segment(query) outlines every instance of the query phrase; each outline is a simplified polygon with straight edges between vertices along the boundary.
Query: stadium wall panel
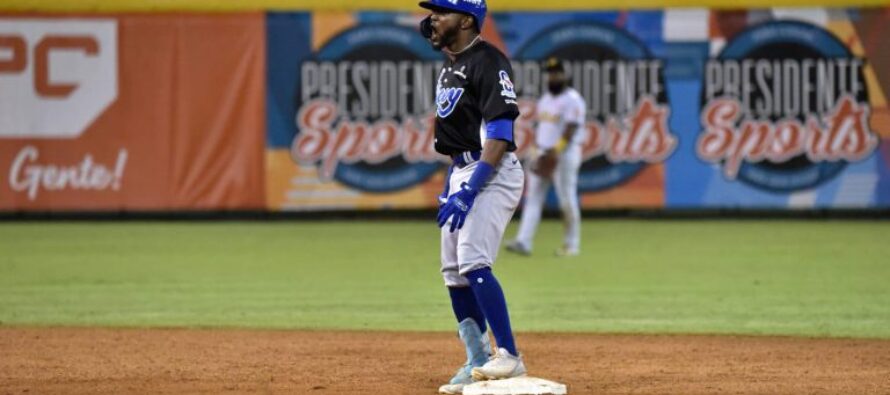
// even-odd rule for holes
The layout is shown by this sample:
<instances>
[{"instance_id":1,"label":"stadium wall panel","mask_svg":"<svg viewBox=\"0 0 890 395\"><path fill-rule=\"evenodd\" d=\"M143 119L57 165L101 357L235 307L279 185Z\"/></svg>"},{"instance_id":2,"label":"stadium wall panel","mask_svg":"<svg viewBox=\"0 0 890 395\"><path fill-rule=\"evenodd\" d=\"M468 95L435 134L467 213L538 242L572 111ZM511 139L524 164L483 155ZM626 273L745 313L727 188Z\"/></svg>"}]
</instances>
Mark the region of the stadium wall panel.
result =
<instances>
[{"instance_id":1,"label":"stadium wall panel","mask_svg":"<svg viewBox=\"0 0 890 395\"><path fill-rule=\"evenodd\" d=\"M448 161L431 150L434 80L442 59L415 31L423 14L411 11L303 11L234 13L153 13L4 14L0 23L0 212L211 210L235 211L404 210L433 209ZM528 158L535 123L534 102L542 90L541 60L554 55L567 60L574 87L589 101L579 192L584 209L769 209L885 209L890 207L890 49L881 41L890 35L890 8L767 8L744 10L678 8L625 11L503 11L494 2L482 36L513 58L515 91L520 95L523 115L517 120L515 137L522 157Z\"/></svg>"}]
</instances>

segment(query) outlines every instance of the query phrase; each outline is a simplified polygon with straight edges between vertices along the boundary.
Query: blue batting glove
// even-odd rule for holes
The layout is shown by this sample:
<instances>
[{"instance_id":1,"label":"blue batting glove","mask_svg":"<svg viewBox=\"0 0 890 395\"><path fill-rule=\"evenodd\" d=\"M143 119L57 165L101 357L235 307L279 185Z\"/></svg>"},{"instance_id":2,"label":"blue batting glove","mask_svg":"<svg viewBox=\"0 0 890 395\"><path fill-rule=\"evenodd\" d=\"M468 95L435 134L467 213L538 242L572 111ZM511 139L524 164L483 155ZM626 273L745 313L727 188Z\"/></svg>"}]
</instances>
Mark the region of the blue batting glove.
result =
<instances>
[{"instance_id":1,"label":"blue batting glove","mask_svg":"<svg viewBox=\"0 0 890 395\"><path fill-rule=\"evenodd\" d=\"M437 219L439 228L443 226L451 219L450 233L452 233L457 229L461 229L465 222L467 216L472 207L478 192L472 188L466 183L461 183L461 190L449 197L440 208Z\"/></svg>"},{"instance_id":2,"label":"blue batting glove","mask_svg":"<svg viewBox=\"0 0 890 395\"><path fill-rule=\"evenodd\" d=\"M450 232L453 232L457 229L461 229L477 195L494 172L494 167L488 163L479 161L475 169L468 182L461 183L461 190L450 196L445 195L447 199L441 204L437 219L440 229L451 217L451 223Z\"/></svg>"}]
</instances>

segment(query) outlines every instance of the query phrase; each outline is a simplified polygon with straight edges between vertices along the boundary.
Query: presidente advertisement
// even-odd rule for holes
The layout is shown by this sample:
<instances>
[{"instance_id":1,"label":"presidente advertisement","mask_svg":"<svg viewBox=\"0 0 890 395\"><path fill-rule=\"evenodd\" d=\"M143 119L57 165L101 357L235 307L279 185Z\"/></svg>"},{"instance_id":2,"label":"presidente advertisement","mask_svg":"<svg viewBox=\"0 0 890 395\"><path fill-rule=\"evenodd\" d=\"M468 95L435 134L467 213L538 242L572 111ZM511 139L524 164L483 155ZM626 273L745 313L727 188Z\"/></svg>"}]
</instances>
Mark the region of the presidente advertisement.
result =
<instances>
[{"instance_id":1,"label":"presidente advertisement","mask_svg":"<svg viewBox=\"0 0 890 395\"><path fill-rule=\"evenodd\" d=\"M680 205L734 207L821 208L890 207L890 150L890 115L886 95L890 86L890 53L881 42L887 35L888 14L879 10L810 10L733 13L716 13L712 15L707 59L700 77L700 130L692 144L695 158L709 166L691 168L695 181L676 203Z\"/></svg>"},{"instance_id":2,"label":"presidente advertisement","mask_svg":"<svg viewBox=\"0 0 890 395\"><path fill-rule=\"evenodd\" d=\"M887 150L890 125L886 97L890 51L879 46L889 18L883 10L802 8L729 11L690 9L614 12L492 12L481 34L512 58L521 111L514 133L520 157L528 157L536 120L535 103L545 89L541 62L552 55L565 60L572 87L586 100L587 120L581 129L583 160L579 176L579 193L583 208L758 207L762 208L879 207L890 205ZM434 75L444 59L417 34L417 23L424 13L359 12L351 13L280 13L268 15L267 204L271 210L434 208L448 159L431 151Z\"/></svg>"},{"instance_id":3,"label":"presidente advertisement","mask_svg":"<svg viewBox=\"0 0 890 395\"><path fill-rule=\"evenodd\" d=\"M432 150L435 78L443 62L443 55L433 49L416 31L422 14L368 12L323 14L313 13L270 14L268 19L269 75L267 203L272 210L433 208L443 185L443 174L449 159ZM515 124L514 136L520 157L529 156L536 120L535 103L545 89L541 62L550 56L565 58L572 84L586 99L588 119L579 132L585 135L579 185L584 207L618 206L663 207L664 160L673 153L678 143L668 124L669 108L663 61L654 51L664 47L660 32L646 27L662 15L647 12L623 14L598 12L582 14L495 14L484 24L483 37L511 57L515 74L514 89L519 98L521 115Z\"/></svg>"}]
</instances>

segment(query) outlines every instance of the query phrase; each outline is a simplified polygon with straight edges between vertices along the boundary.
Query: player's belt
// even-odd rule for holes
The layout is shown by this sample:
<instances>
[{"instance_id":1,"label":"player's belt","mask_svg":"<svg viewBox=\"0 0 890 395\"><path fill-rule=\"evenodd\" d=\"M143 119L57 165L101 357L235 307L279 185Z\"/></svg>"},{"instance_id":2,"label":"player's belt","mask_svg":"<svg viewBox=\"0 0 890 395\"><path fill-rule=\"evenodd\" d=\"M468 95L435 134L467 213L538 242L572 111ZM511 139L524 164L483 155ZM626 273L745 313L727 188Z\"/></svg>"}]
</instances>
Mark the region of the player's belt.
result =
<instances>
[{"instance_id":1,"label":"player's belt","mask_svg":"<svg viewBox=\"0 0 890 395\"><path fill-rule=\"evenodd\" d=\"M481 158L481 151L467 151L458 154L452 155L453 164L458 168L462 168L468 165L477 161Z\"/></svg>"}]
</instances>

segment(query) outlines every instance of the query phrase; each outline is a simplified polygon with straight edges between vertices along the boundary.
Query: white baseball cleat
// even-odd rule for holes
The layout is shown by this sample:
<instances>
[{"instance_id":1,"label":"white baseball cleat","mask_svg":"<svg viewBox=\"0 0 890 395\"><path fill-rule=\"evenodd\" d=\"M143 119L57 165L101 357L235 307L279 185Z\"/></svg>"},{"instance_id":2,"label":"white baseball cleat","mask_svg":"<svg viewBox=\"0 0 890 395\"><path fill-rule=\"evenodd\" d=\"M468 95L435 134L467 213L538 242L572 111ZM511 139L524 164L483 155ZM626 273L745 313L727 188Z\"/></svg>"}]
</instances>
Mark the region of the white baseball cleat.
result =
<instances>
[{"instance_id":1,"label":"white baseball cleat","mask_svg":"<svg viewBox=\"0 0 890 395\"><path fill-rule=\"evenodd\" d=\"M460 383L462 384L448 384L444 385L439 388L439 394L463 394L463 389L467 384Z\"/></svg>"},{"instance_id":2,"label":"white baseball cleat","mask_svg":"<svg viewBox=\"0 0 890 395\"><path fill-rule=\"evenodd\" d=\"M506 244L506 250L510 252L516 253L520 255L527 256L531 256L531 250L519 241L514 239Z\"/></svg>"},{"instance_id":3,"label":"white baseball cleat","mask_svg":"<svg viewBox=\"0 0 890 395\"><path fill-rule=\"evenodd\" d=\"M478 381L506 379L515 377L524 376L527 372L521 357L512 355L505 348L499 348L496 354L483 365L472 369L472 375L473 379Z\"/></svg>"}]
</instances>

